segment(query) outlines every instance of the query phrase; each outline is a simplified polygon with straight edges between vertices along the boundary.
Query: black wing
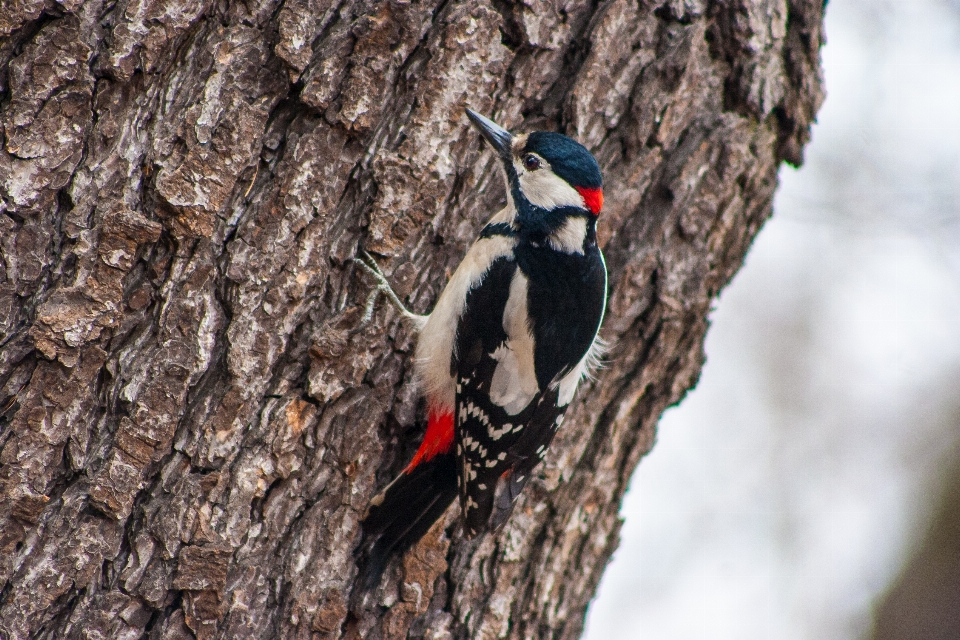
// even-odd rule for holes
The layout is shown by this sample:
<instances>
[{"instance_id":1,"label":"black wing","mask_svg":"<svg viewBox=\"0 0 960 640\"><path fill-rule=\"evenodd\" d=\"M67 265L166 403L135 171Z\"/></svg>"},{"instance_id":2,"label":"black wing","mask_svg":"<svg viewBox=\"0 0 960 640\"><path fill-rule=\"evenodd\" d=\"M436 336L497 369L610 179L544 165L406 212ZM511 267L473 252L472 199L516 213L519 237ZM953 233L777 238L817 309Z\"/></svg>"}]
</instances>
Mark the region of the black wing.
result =
<instances>
[{"instance_id":1,"label":"black wing","mask_svg":"<svg viewBox=\"0 0 960 640\"><path fill-rule=\"evenodd\" d=\"M481 283L468 294L465 311L458 324L456 356L451 364L456 381L455 440L460 466L460 497L467 535L473 536L489 524L497 528L507 519L532 470L541 461L560 424L567 405L558 406L557 381L576 366L593 343L603 314L607 280L600 252L594 247L592 253L571 255L545 249L517 250L517 261L504 257L493 263ZM518 414L509 416L503 408L490 400L491 382L499 362L493 355L508 341L503 321L512 281L519 267L528 278L527 308L535 341L534 360L538 391Z\"/></svg>"},{"instance_id":2,"label":"black wing","mask_svg":"<svg viewBox=\"0 0 960 640\"><path fill-rule=\"evenodd\" d=\"M460 496L466 531L471 537L490 524L497 527L507 519L515 500L527 482L530 473L542 457L554 434L565 407L556 407L556 391L537 394L519 414L511 415L490 400L491 381L499 362L492 355L506 343L508 337L504 327L504 312L509 296L511 282L517 270L516 262L504 257L493 264L481 283L469 293L465 311L457 328L457 355L454 374L457 380L455 416L455 439L460 466Z\"/></svg>"},{"instance_id":3,"label":"black wing","mask_svg":"<svg viewBox=\"0 0 960 640\"><path fill-rule=\"evenodd\" d=\"M491 355L506 342L508 336L503 326L503 315L509 296L510 284L517 268L516 263L508 258L501 258L493 263L480 284L469 292L464 312L458 325L456 357L453 363L456 381L455 440L460 466L460 488L461 506L468 535L475 535L486 524L492 509L497 479L509 466L506 451L500 442L514 426L521 424L521 416L515 416L516 420L508 419L504 410L490 401L490 385L498 362Z\"/></svg>"}]
</instances>

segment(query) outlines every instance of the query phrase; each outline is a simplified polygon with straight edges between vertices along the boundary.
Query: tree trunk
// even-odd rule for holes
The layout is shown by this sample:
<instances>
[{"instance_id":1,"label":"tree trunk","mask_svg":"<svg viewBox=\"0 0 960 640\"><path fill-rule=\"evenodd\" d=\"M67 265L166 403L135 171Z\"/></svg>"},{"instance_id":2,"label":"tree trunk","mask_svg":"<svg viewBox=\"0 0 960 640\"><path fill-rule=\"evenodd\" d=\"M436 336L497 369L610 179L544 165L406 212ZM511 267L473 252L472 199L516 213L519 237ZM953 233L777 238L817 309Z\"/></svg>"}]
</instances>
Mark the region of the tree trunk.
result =
<instances>
[{"instance_id":1,"label":"tree trunk","mask_svg":"<svg viewBox=\"0 0 960 640\"><path fill-rule=\"evenodd\" d=\"M615 0L596 3L327 0L19 0L0 9L0 465L0 638L576 638L605 564L618 543L620 499L638 459L651 448L658 416L696 383L711 301L740 265L753 236L770 214L780 161L798 162L822 94L819 77L822 0ZM359 521L370 497L409 460L422 432L422 405L410 378L414 335L382 301L369 324L361 321L372 283L351 260L361 246L373 252L415 311L426 312L485 221L505 200L495 159L463 116L467 105L516 131L562 130L592 149L604 170L606 203L599 231L610 273L610 300L601 335L610 345L606 367L581 389L553 446L502 533L466 542L454 536L455 510L387 573L380 589L364 597L355 590Z\"/></svg>"}]
</instances>

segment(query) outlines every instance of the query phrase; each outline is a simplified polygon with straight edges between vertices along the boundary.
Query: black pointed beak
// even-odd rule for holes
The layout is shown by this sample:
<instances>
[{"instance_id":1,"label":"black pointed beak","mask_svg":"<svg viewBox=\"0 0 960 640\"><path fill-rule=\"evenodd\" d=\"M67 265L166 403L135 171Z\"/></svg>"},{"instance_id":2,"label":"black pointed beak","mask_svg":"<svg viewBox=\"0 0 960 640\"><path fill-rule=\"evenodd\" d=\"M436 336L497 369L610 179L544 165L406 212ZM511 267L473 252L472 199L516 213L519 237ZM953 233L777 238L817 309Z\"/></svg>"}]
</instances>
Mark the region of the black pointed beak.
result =
<instances>
[{"instance_id":1,"label":"black pointed beak","mask_svg":"<svg viewBox=\"0 0 960 640\"><path fill-rule=\"evenodd\" d=\"M468 108L466 112L471 121L479 130L483 136L497 152L500 157L508 161L512 161L512 150L511 148L512 136L508 131L501 127L491 120L479 114Z\"/></svg>"}]
</instances>

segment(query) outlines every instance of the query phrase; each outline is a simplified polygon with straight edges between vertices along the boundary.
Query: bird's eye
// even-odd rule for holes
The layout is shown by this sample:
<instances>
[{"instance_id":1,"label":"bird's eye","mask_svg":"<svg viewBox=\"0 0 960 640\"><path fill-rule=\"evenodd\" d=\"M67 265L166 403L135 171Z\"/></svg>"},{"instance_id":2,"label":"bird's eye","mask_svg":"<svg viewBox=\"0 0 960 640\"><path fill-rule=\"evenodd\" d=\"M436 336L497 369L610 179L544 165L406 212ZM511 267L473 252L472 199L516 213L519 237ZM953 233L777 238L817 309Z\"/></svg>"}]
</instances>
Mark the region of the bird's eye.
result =
<instances>
[{"instance_id":1,"label":"bird's eye","mask_svg":"<svg viewBox=\"0 0 960 640\"><path fill-rule=\"evenodd\" d=\"M538 157L532 154L527 154L524 158L523 162L525 168L529 171L533 171L537 170L541 167L541 163Z\"/></svg>"}]
</instances>

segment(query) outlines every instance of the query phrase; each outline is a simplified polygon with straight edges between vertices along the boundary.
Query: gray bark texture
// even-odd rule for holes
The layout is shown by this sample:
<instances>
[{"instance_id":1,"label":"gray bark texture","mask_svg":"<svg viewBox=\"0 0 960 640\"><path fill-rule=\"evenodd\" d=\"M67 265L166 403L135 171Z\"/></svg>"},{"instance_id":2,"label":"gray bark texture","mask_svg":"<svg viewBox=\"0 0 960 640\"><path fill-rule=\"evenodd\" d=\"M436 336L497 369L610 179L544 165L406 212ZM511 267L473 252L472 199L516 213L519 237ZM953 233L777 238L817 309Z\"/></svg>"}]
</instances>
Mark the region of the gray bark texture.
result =
<instances>
[{"instance_id":1,"label":"gray bark texture","mask_svg":"<svg viewBox=\"0 0 960 640\"><path fill-rule=\"evenodd\" d=\"M823 0L528 0L389 0L4 0L0 16L0 638L34 638L577 638L602 571L619 541L618 506L632 471L653 443L656 421L698 380L710 303L738 268L770 210L781 161L798 163L822 95L819 65ZM372 281L351 259L362 246L375 254L402 296L419 312L427 312L483 223L505 200L496 160L463 115L468 106L517 131L559 129L590 147L604 169L606 205L598 223L611 277L609 308L601 334L610 345L606 367L582 388L550 453L502 533L460 540L453 508L419 545L390 567L376 592L357 594L354 556L367 501L410 459L423 429L423 407L411 378L412 332L382 299L370 323L361 322Z\"/></svg>"}]
</instances>

